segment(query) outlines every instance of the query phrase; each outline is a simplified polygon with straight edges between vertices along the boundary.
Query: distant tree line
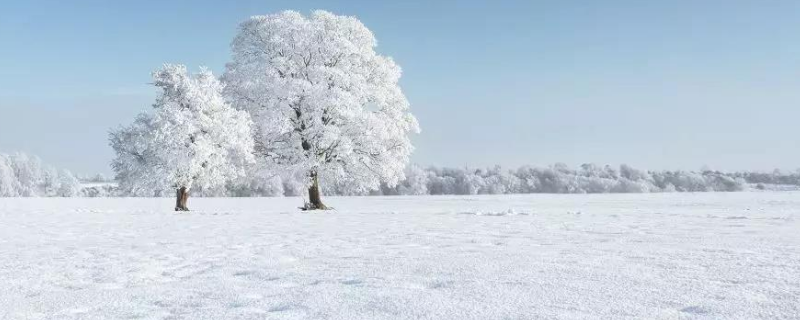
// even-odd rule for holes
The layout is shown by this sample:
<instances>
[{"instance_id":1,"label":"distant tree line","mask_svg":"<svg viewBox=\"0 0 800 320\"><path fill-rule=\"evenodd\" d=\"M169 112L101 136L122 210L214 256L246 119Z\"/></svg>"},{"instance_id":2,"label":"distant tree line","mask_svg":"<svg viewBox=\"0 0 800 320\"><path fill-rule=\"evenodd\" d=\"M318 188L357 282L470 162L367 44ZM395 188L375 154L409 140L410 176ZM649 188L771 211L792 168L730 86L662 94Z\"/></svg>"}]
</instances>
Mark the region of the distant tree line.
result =
<instances>
[{"instance_id":1,"label":"distant tree line","mask_svg":"<svg viewBox=\"0 0 800 320\"><path fill-rule=\"evenodd\" d=\"M51 166L43 164L39 158L22 153L0 154L0 197L71 197L81 195L81 182L67 170L59 170Z\"/></svg>"},{"instance_id":2,"label":"distant tree line","mask_svg":"<svg viewBox=\"0 0 800 320\"><path fill-rule=\"evenodd\" d=\"M786 190L800 190L800 172L737 172L729 173L711 170L691 171L648 171L636 169L624 164L617 167L586 164L573 168L561 163L545 167L525 166L509 170L497 166L486 168L454 168L412 165L405 169L405 178L393 187L383 184L376 190L367 192L354 189L345 183L333 184L323 187L323 191L331 195L465 195L488 194L565 193L637 193L660 192L729 192L753 189ZM151 190L135 193L126 192L117 187L113 179L100 174L79 176L43 163L38 157L22 153L0 154L0 197L106 197L129 196L173 196L171 189ZM198 196L213 197L302 196L306 190L305 180L276 176L262 180L263 174L250 172L243 177L216 188L197 190Z\"/></svg>"},{"instance_id":3,"label":"distant tree line","mask_svg":"<svg viewBox=\"0 0 800 320\"><path fill-rule=\"evenodd\" d=\"M713 171L694 172L688 171L642 171L623 164L619 168L589 164L585 164L576 169L563 164L556 164L548 167L537 167L525 166L512 170L505 170L498 166L482 169L465 169L410 166L407 170L406 179L395 187L382 186L381 190L374 194L393 195L465 195L490 194L564 193L637 193L660 192L686 192L741 191L745 189L748 183L744 177ZM328 192L343 195L349 194L345 188Z\"/></svg>"},{"instance_id":4,"label":"distant tree line","mask_svg":"<svg viewBox=\"0 0 800 320\"><path fill-rule=\"evenodd\" d=\"M473 169L469 168L423 167L414 164L405 169L405 178L393 187L383 184L376 190L367 192L355 190L345 183L324 186L323 191L331 195L462 195L495 194L561 193L643 193L666 192L732 192L753 189L773 189L777 190L800 189L800 174L775 171L770 173L748 172L729 173L711 170L693 171L650 171L640 170L624 164L618 167L584 164L575 169L563 164L557 164L545 167L525 166L507 171L500 166ZM255 173L219 188L198 190L198 196L214 196L247 197L261 196L302 196L305 191L303 181L275 176L267 179L262 179ZM101 187L96 193L117 195L111 185ZM169 189L164 191L137 196L169 196Z\"/></svg>"}]
</instances>

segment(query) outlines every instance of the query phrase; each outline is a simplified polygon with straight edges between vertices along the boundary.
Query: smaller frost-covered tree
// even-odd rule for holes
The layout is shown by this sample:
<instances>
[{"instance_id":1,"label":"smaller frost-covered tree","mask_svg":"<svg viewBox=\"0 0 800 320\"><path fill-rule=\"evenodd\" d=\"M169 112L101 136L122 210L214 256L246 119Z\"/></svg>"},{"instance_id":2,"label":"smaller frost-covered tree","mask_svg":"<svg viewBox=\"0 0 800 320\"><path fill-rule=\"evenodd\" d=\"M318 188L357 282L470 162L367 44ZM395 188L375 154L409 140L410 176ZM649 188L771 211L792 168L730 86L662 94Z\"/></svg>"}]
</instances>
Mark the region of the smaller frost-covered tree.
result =
<instances>
[{"instance_id":1,"label":"smaller frost-covered tree","mask_svg":"<svg viewBox=\"0 0 800 320\"><path fill-rule=\"evenodd\" d=\"M252 152L253 144L250 119L247 113L233 109L224 100L221 94L224 86L204 67L199 73L190 75L183 65L167 65L153 74L154 85L162 90L153 107L153 113L141 113L131 125L111 132L110 143L116 154L112 166L123 191L129 194L141 195L158 193L168 189L176 190L176 211L186 211L189 190L194 187L209 189L223 185L228 181L242 175L246 165L254 161Z\"/></svg>"},{"instance_id":2,"label":"smaller frost-covered tree","mask_svg":"<svg viewBox=\"0 0 800 320\"><path fill-rule=\"evenodd\" d=\"M267 166L295 176L303 176L308 187L309 199L306 209L324 209L320 194L319 179L325 179L331 186L346 185L349 193L379 189L381 181L393 187L403 178L403 172L413 148L408 134L419 131L417 121L409 112L409 105L398 83L401 73L399 66L390 58L378 54L375 50L377 43L372 33L357 18L337 15L323 11L315 11L309 17L293 11L285 11L277 14L253 17L241 24L239 32L232 43L233 59L225 68L226 93L236 108L248 111L253 118L257 153Z\"/></svg>"}]
</instances>

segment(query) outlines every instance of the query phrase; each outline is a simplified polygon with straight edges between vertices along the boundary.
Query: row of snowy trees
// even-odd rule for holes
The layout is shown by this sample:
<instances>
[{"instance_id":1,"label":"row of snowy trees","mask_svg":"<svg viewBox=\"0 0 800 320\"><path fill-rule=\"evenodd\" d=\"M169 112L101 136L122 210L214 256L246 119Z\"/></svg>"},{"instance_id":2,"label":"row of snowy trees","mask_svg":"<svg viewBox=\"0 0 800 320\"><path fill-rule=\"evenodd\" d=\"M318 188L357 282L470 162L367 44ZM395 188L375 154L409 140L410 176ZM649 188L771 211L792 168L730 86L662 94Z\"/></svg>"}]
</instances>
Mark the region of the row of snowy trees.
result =
<instances>
[{"instance_id":1,"label":"row of snowy trees","mask_svg":"<svg viewBox=\"0 0 800 320\"><path fill-rule=\"evenodd\" d=\"M241 193L251 193L253 188L270 188L275 179L293 181L309 195L305 209L325 209L321 196L321 179L332 186L346 185L349 190L356 193L379 189L381 185L394 186L402 179L412 151L409 134L419 131L418 125L398 84L401 72L392 59L375 53L376 41L372 33L356 18L316 11L307 17L293 11L285 11L277 14L253 17L243 22L232 44L232 57L221 79L216 79L208 69L192 75L182 65L167 65L153 74L154 85L161 91L151 111L140 114L129 126L111 132L110 143L117 156L111 163L123 194L151 196L176 192L176 210L188 210L186 203L190 190L227 190L226 186L237 185ZM248 184L239 183L243 178L255 181Z\"/></svg>"},{"instance_id":2,"label":"row of snowy trees","mask_svg":"<svg viewBox=\"0 0 800 320\"><path fill-rule=\"evenodd\" d=\"M771 173L753 172L726 173L708 170L698 172L688 171L641 171L622 164L619 169L608 166L601 167L586 163L577 169L572 169L563 164L557 164L549 167L524 167L507 171L498 166L485 169L471 169L410 166L405 170L406 178L393 187L383 183L379 189L366 192L354 190L345 184L327 185L322 191L332 195L448 195L540 193L616 193L741 191L751 186L757 189L781 186L797 189L800 185L800 173L784 173L777 171ZM0 196L78 196L95 197L142 196L117 187L113 181L101 175L83 176L76 179L70 172L43 165L39 158L22 154L0 155ZM241 197L264 196L300 196L305 191L303 181L275 176L263 180L258 172L249 172L258 168L253 167L239 178L214 188L197 188L196 193L201 196L224 196ZM165 196L166 192L146 195Z\"/></svg>"},{"instance_id":3,"label":"row of snowy trees","mask_svg":"<svg viewBox=\"0 0 800 320\"><path fill-rule=\"evenodd\" d=\"M489 194L560 193L635 193L658 192L718 192L741 191L751 187L756 189L775 188L779 190L800 188L800 172L785 173L777 170L769 173L761 172L743 172L727 173L708 170L698 171L641 171L626 165L616 167L585 164L575 170L561 163L547 167L533 167L529 166L508 170L496 166L484 169L423 167L414 164L405 169L405 178L392 187L383 182L378 190L359 191L343 183L325 185L323 192L333 195L456 195ZM0 197L32 196L85 197L146 196L165 196L171 190L164 190L160 193L144 194L118 187L114 181L101 175L81 176L76 177L67 171L44 165L39 158L21 153L9 154L0 154ZM196 193L201 196L251 197L256 196L299 196L305 193L305 181L275 175L263 180L264 173L256 166L251 166L238 178L212 188L197 188Z\"/></svg>"},{"instance_id":4,"label":"row of snowy trees","mask_svg":"<svg viewBox=\"0 0 800 320\"><path fill-rule=\"evenodd\" d=\"M800 186L800 170L793 173L785 173L777 169L770 173L760 172L741 172L733 174L735 177L743 179L749 183L756 184L758 189L765 189L767 185Z\"/></svg>"},{"instance_id":5,"label":"row of snowy trees","mask_svg":"<svg viewBox=\"0 0 800 320\"><path fill-rule=\"evenodd\" d=\"M557 164L549 167L540 168L527 166L512 170L503 170L498 166L493 168L472 170L468 169L430 168L410 167L406 173L407 179L395 187L384 186L381 191L384 195L407 194L498 194L523 193L627 193L674 192L742 191L747 183L744 179L718 172L707 171L701 172L679 171L642 171L623 164L618 169L610 166L601 167L591 164L585 164L574 170L563 164Z\"/></svg>"},{"instance_id":6,"label":"row of snowy trees","mask_svg":"<svg viewBox=\"0 0 800 320\"><path fill-rule=\"evenodd\" d=\"M32 156L22 153L15 153L13 154L0 154L0 197L70 197L80 195L81 185L79 181L68 171L64 170L58 170L51 166L44 165L38 157Z\"/></svg>"},{"instance_id":7,"label":"row of snowy trees","mask_svg":"<svg viewBox=\"0 0 800 320\"><path fill-rule=\"evenodd\" d=\"M326 194L337 195L460 195L493 194L558 193L622 193L743 191L750 182L739 173L724 173L716 171L646 171L638 170L624 164L618 168L585 164L576 169L572 169L562 163L547 167L534 167L526 166L512 170L504 170L500 166L484 169L471 169L410 166L405 170L405 178L395 185L382 184L378 190L363 191L355 189L344 183L326 185L323 190ZM228 184L222 188L199 190L199 194L206 196L294 196L302 193L302 183L276 176L269 179L254 179L257 173Z\"/></svg>"}]
</instances>

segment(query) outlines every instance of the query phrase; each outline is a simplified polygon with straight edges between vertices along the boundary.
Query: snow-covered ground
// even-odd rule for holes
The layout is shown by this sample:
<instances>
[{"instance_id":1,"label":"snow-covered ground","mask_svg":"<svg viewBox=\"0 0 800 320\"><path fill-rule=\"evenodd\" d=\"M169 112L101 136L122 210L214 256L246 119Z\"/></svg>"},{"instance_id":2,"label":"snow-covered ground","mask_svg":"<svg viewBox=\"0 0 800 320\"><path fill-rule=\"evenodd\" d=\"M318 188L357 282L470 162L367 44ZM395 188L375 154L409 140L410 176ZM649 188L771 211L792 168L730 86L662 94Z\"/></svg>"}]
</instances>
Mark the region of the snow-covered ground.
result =
<instances>
[{"instance_id":1,"label":"snow-covered ground","mask_svg":"<svg viewBox=\"0 0 800 320\"><path fill-rule=\"evenodd\" d=\"M191 213L172 213L173 199L0 199L0 319L538 319L800 319L800 192L747 193L475 196L453 197L379 197L325 198L337 211L307 214L294 209L302 202L297 198L190 199Z\"/></svg>"}]
</instances>

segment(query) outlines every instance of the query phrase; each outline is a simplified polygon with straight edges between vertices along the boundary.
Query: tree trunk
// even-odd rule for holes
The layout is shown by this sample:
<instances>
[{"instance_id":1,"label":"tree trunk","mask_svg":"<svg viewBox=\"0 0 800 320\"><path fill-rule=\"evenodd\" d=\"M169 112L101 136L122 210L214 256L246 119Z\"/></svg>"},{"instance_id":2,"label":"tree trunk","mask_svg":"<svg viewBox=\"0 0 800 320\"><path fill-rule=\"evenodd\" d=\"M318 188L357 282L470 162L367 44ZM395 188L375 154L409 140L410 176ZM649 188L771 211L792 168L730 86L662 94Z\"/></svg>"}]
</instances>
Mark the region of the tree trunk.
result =
<instances>
[{"instance_id":1,"label":"tree trunk","mask_svg":"<svg viewBox=\"0 0 800 320\"><path fill-rule=\"evenodd\" d=\"M321 202L321 195L319 185L318 177L316 172L311 172L312 181L312 185L309 189L309 204L307 204L307 210L325 210L328 208Z\"/></svg>"},{"instance_id":2,"label":"tree trunk","mask_svg":"<svg viewBox=\"0 0 800 320\"><path fill-rule=\"evenodd\" d=\"M182 187L176 190L176 202L175 211L189 211L187 204L189 193L187 188L186 187Z\"/></svg>"}]
</instances>

